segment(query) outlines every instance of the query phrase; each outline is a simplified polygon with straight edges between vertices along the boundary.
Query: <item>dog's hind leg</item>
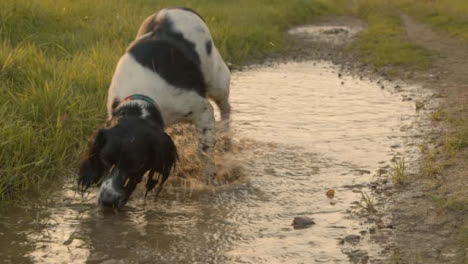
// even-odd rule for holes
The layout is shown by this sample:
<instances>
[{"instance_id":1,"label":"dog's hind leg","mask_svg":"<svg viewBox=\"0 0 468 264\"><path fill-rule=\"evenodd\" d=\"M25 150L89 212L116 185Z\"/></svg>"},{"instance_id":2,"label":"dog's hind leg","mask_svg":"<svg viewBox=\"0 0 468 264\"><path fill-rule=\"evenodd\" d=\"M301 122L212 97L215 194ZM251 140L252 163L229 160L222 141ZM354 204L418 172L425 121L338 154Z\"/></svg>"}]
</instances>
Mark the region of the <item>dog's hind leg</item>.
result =
<instances>
[{"instance_id":1,"label":"dog's hind leg","mask_svg":"<svg viewBox=\"0 0 468 264\"><path fill-rule=\"evenodd\" d=\"M221 121L223 126L223 132L222 136L224 139L224 150L227 151L229 150L231 145L230 122L231 106L229 102L230 84L230 71L224 63L221 63L217 69L217 74L213 75L216 77L210 82L210 86L208 90L208 95L216 104L220 110L221 117ZM222 62L221 57L218 55L220 63Z\"/></svg>"},{"instance_id":2,"label":"dog's hind leg","mask_svg":"<svg viewBox=\"0 0 468 264\"><path fill-rule=\"evenodd\" d=\"M214 99L215 103L216 103L220 110L222 126L223 128L222 137L224 140L224 150L229 152L231 145L230 120L231 108L228 98L229 97L224 97L221 99Z\"/></svg>"},{"instance_id":3,"label":"dog's hind leg","mask_svg":"<svg viewBox=\"0 0 468 264\"><path fill-rule=\"evenodd\" d=\"M215 184L214 179L216 175L216 169L213 157L214 148L216 143L216 132L214 114L213 108L210 103L206 101L203 107L202 112L196 117L195 124L198 130L199 134L199 144L198 148L199 152L199 156L201 160L204 167L205 180L207 184Z\"/></svg>"}]
</instances>

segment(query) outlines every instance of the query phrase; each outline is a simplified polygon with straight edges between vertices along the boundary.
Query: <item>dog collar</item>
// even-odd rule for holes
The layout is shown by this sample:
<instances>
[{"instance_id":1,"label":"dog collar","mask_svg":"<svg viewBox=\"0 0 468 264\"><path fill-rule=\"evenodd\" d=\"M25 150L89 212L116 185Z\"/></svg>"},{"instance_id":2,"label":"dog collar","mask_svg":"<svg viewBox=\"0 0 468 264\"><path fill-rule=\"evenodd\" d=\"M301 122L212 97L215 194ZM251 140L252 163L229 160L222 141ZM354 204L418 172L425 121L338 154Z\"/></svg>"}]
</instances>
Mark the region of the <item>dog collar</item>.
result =
<instances>
[{"instance_id":1,"label":"dog collar","mask_svg":"<svg viewBox=\"0 0 468 264\"><path fill-rule=\"evenodd\" d=\"M134 94L129 96L128 96L124 98L122 102L125 102L133 100L141 100L146 102L152 105L157 108L158 108L154 100L151 98L147 96L140 94Z\"/></svg>"}]
</instances>

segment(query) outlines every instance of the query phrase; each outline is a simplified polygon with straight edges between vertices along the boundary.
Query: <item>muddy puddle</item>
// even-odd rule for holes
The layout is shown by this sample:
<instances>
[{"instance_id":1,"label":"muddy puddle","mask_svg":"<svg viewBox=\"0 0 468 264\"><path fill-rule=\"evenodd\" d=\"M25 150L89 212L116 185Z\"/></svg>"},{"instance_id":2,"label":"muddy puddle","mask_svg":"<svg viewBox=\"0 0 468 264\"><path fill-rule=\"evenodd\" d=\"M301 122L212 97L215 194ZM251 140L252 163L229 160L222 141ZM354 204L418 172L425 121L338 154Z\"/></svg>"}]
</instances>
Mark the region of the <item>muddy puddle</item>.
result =
<instances>
[{"instance_id":1,"label":"muddy puddle","mask_svg":"<svg viewBox=\"0 0 468 264\"><path fill-rule=\"evenodd\" d=\"M392 158L403 153L418 156L417 147L413 140L416 128L414 124L422 115L415 110L415 98L410 97L417 87L403 87L409 95L402 96L396 84L388 84L382 89L382 84L339 71L339 67L326 62L289 62L266 67L256 66L234 73L232 84L233 127L237 144L246 141L251 142L235 155L244 168L244 179L212 190L201 189L167 188L156 201L148 199L145 204L141 190L135 194L123 212L116 214L103 212L96 208L94 194L82 199L69 183L47 203L31 209L12 208L0 217L0 260L5 263L264 263L349 263L349 251L361 252L360 261L379 260L382 249L366 231L371 227L350 212L351 206L361 200L361 191L366 191L378 169L389 164ZM306 216L314 219L315 224L303 229L294 229L291 223L295 216ZM325 196L328 189L336 190L333 199ZM341 241L348 235L359 235L351 240Z\"/></svg>"}]
</instances>

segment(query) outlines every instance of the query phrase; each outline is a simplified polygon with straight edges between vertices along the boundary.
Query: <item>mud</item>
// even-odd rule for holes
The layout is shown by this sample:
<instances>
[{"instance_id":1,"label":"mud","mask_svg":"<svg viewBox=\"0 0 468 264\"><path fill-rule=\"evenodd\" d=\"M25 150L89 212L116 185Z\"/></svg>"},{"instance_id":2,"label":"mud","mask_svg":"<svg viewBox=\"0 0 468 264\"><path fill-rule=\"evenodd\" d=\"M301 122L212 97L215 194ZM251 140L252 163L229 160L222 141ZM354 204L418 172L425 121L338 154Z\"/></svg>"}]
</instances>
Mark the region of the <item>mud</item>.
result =
<instances>
[{"instance_id":1,"label":"mud","mask_svg":"<svg viewBox=\"0 0 468 264\"><path fill-rule=\"evenodd\" d=\"M328 61L284 61L246 67L233 74L231 101L233 108L234 151L227 155L217 154L218 167L224 170L227 184L216 189L194 184L193 178L200 166L194 158L194 138L175 127L172 132L180 149L184 149L182 166L159 198L143 200L144 191L139 188L122 212L117 213L100 210L95 203L95 192L83 197L77 194L72 183L67 184L46 203L26 208L10 208L8 215L0 215L0 259L6 263L295 263L387 263L396 246L393 239L393 220L387 209L394 188L389 173L393 159L405 157L409 164L420 157L418 144L423 140L427 126L427 112L437 101L431 93L418 86L381 79L369 79ZM354 29L341 25L337 28L307 29L298 33L315 32L327 42L341 35L352 38ZM316 223L304 229L295 229L291 224L295 217L309 217ZM376 211L366 209L362 199L366 195L372 199ZM314 34L312 43L322 40ZM416 107L416 102L422 102L425 107Z\"/></svg>"},{"instance_id":2,"label":"mud","mask_svg":"<svg viewBox=\"0 0 468 264\"><path fill-rule=\"evenodd\" d=\"M467 150L452 157L452 166L446 168L442 173L438 173L430 178L413 178L408 185L396 194L392 210L396 232L397 245L396 254L399 261L403 263L466 263L468 255L468 249L460 243L459 239L467 229L468 223L466 211L467 183ZM455 37L436 32L427 25L420 23L401 13L401 17L407 32L409 40L433 52L433 63L428 71L415 73L413 82L418 83L443 99L439 108L459 124L467 124L468 78L466 71L468 64L468 50L466 43ZM426 135L425 143L428 149L436 150L441 146L446 135L461 127L445 122L434 122ZM465 205L464 210L448 210L436 205L434 198L440 196ZM432 161L436 163L445 158L440 155Z\"/></svg>"},{"instance_id":3,"label":"mud","mask_svg":"<svg viewBox=\"0 0 468 264\"><path fill-rule=\"evenodd\" d=\"M265 263L269 262L308 263L312 260L319 262L345 262L358 256L377 260L383 257L381 248L367 235L373 223L363 223L358 208L349 207L353 203L359 203L361 192L369 192L368 184L376 171L400 152L416 149L410 132L419 115L412 101L403 100L401 93L388 89L382 90L379 84L340 72L339 67L327 62L291 62L268 67L254 66L234 74L232 88L233 124L238 151L233 157L242 165L242 178L217 189L195 188L172 184L157 201L143 199L143 190L138 191L123 212L116 214L104 212L95 207L95 192L82 199L70 186L57 193L50 203L32 211L12 210L8 217L2 216L1 235L8 245L2 245L2 260L15 262L19 259L42 263L60 262L65 263L98 263L111 260L127 263L163 262L194 263ZM313 217L316 224L307 229L293 230L290 222L297 216ZM353 243L340 244L341 239L362 232L362 239ZM331 200L326 194L330 188L336 191ZM407 87L409 92L418 87Z\"/></svg>"}]
</instances>

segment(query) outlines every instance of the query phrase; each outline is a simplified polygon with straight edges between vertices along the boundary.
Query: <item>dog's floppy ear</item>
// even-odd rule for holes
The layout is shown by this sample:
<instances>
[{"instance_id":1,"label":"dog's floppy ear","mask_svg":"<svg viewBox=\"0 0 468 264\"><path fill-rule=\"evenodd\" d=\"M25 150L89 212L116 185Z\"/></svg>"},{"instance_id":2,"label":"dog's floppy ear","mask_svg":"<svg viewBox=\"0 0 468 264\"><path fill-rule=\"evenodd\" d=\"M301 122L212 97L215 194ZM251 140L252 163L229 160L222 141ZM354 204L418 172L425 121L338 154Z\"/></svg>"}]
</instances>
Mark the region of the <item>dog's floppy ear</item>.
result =
<instances>
[{"instance_id":1,"label":"dog's floppy ear","mask_svg":"<svg viewBox=\"0 0 468 264\"><path fill-rule=\"evenodd\" d=\"M158 188L156 192L156 197L162 189L165 182L169 176L172 170L175 168L178 157L177 150L175 145L170 136L165 133L165 132L161 130L154 133L153 136L153 156L152 167L148 176L148 180L146 186L146 194L154 188L158 184L159 184ZM153 173L159 173L159 176L157 180L153 179Z\"/></svg>"},{"instance_id":2,"label":"dog's floppy ear","mask_svg":"<svg viewBox=\"0 0 468 264\"><path fill-rule=\"evenodd\" d=\"M100 129L93 135L89 141L88 146L88 150L80 164L79 173L78 184L82 191L84 191L90 187L93 184L97 183L102 177L104 173L105 167L101 160L99 156L101 150L104 146L106 142L105 129Z\"/></svg>"}]
</instances>

